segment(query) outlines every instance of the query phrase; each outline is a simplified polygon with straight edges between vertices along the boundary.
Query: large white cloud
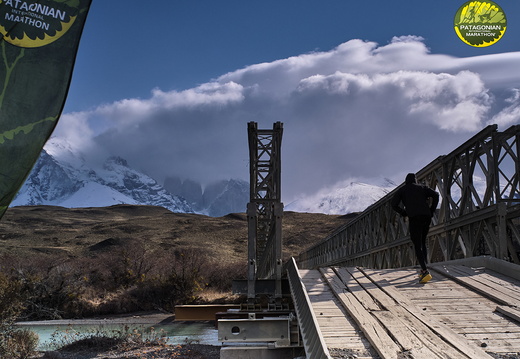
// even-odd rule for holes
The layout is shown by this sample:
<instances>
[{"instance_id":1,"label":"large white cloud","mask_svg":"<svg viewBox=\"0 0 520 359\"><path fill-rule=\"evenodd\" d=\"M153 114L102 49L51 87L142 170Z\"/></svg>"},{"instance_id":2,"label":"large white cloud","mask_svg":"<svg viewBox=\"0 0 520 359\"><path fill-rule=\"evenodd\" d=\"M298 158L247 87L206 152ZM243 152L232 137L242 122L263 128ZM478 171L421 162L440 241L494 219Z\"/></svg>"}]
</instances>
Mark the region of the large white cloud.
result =
<instances>
[{"instance_id":1,"label":"large white cloud","mask_svg":"<svg viewBox=\"0 0 520 359\"><path fill-rule=\"evenodd\" d=\"M430 54L421 38L410 36L394 39L385 46L359 40L351 40L329 51L305 54L272 62L253 65L224 75L198 87L181 91L164 92L156 88L148 99L127 99L104 105L90 112L68 114L59 124L56 135L70 138L89 137L75 143L85 150L94 148L125 157L131 165L142 169L160 181L167 175L177 175L207 183L216 179L237 177L248 179L247 121L259 122L259 128L271 128L274 121L284 122L282 188L286 202L302 193L312 193L351 177L388 177L398 182L404 173L418 170L438 156L447 153L490 122L498 123L502 130L518 121L520 102L517 90L520 86L520 74L508 70L520 64L520 52L461 59L445 55Z\"/></svg>"}]
</instances>

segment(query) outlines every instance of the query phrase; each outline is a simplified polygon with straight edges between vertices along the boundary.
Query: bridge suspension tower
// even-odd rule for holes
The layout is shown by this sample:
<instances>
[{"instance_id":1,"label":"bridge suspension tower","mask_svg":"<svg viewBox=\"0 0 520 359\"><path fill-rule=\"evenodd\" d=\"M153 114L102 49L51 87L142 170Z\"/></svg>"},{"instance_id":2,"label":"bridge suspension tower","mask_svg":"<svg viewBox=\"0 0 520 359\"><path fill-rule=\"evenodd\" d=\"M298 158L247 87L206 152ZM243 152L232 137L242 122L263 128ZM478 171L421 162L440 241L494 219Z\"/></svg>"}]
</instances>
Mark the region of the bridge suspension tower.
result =
<instances>
[{"instance_id":1,"label":"bridge suspension tower","mask_svg":"<svg viewBox=\"0 0 520 359\"><path fill-rule=\"evenodd\" d=\"M281 143L283 131L283 124L279 122L274 123L272 130L258 129L257 122L249 122L248 127L248 132L250 163L250 201L247 207L248 229L248 287L247 292L248 302L253 303L257 295L258 282L263 279L271 282L274 286L274 297L277 302L282 298L282 227L283 205L281 201Z\"/></svg>"}]
</instances>

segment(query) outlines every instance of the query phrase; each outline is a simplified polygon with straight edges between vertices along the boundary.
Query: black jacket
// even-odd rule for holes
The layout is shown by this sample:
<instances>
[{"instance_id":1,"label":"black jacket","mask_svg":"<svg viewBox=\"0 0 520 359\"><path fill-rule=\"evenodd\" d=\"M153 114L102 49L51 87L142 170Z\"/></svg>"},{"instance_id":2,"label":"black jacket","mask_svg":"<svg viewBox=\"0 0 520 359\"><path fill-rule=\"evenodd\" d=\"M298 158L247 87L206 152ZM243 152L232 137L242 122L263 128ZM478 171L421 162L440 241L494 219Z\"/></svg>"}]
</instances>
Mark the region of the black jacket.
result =
<instances>
[{"instance_id":1,"label":"black jacket","mask_svg":"<svg viewBox=\"0 0 520 359\"><path fill-rule=\"evenodd\" d=\"M393 209L403 216L413 217L418 216L428 216L432 217L439 201L439 194L429 187L413 183L407 183L399 189L392 199L391 204ZM432 197L431 206L427 200ZM401 201L404 204L404 210L400 205Z\"/></svg>"}]
</instances>

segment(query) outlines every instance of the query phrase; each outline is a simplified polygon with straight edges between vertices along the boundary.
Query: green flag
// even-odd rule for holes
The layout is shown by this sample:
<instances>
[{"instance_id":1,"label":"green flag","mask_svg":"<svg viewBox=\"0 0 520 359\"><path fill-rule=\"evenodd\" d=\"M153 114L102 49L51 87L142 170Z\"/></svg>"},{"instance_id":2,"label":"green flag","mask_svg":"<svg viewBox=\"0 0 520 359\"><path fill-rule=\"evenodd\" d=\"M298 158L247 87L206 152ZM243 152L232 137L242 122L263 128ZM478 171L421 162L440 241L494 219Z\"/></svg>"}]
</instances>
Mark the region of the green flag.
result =
<instances>
[{"instance_id":1,"label":"green flag","mask_svg":"<svg viewBox=\"0 0 520 359\"><path fill-rule=\"evenodd\" d=\"M80 38L90 5L91 0L0 0L0 32L2 36L0 45L0 219L29 174L42 149L55 127L63 109L71 78Z\"/></svg>"}]
</instances>

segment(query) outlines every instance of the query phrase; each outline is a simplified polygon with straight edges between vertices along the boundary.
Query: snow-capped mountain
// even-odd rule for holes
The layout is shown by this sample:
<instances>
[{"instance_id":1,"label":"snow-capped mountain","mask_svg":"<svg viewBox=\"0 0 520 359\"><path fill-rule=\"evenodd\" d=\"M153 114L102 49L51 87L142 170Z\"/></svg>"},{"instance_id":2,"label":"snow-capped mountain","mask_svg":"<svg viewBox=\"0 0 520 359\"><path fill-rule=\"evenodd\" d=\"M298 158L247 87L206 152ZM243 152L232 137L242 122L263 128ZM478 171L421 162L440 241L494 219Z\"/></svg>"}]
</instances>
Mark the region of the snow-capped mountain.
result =
<instances>
[{"instance_id":1,"label":"snow-capped mountain","mask_svg":"<svg viewBox=\"0 0 520 359\"><path fill-rule=\"evenodd\" d=\"M108 157L101 165L91 166L80 153L74 151L69 144L62 140L50 139L36 164L11 206L28 205L54 205L66 207L100 207L118 204L134 204L162 206L174 212L189 213L198 213L216 217L238 212L245 212L249 198L249 184L241 180L223 180L212 183L203 187L199 182L172 177L166 178L164 185L159 184L156 180L131 167L125 159L118 157ZM382 183L369 184L354 180L343 182L333 188L323 189L313 195L304 197L285 205L285 210L291 211L333 214L344 214L362 211L395 188L396 184L386 179Z\"/></svg>"},{"instance_id":2,"label":"snow-capped mountain","mask_svg":"<svg viewBox=\"0 0 520 359\"><path fill-rule=\"evenodd\" d=\"M120 157L108 157L102 165L89 165L81 153L75 152L67 142L53 138L46 145L32 171L11 206L30 205L54 205L66 207L100 207L118 204L136 204L162 206L174 212L189 213L199 213L211 216L221 216L236 212L244 212L249 200L249 185L246 181L236 180L219 181L209 185L203 190L199 183L189 180L183 182L176 178L168 178L163 186L154 179L130 167L127 161Z\"/></svg>"},{"instance_id":3,"label":"snow-capped mountain","mask_svg":"<svg viewBox=\"0 0 520 359\"><path fill-rule=\"evenodd\" d=\"M221 216L225 214L236 212L245 212L250 198L250 188L249 183L239 180L230 180L228 181L220 181L207 186L204 191L203 200L205 211L209 216Z\"/></svg>"},{"instance_id":4,"label":"snow-capped mountain","mask_svg":"<svg viewBox=\"0 0 520 359\"><path fill-rule=\"evenodd\" d=\"M241 212L245 212L249 199L249 183L244 181L235 179L217 181L208 185L203 189L201 184L190 179L182 181L179 177L168 177L165 181L164 186L169 192L177 194L186 199L195 211L211 216L222 216L230 213Z\"/></svg>"},{"instance_id":5,"label":"snow-capped mountain","mask_svg":"<svg viewBox=\"0 0 520 359\"><path fill-rule=\"evenodd\" d=\"M64 143L51 141L42 152L35 166L11 206L24 205L55 205L67 207L97 207L118 204L137 204L162 206L174 212L192 213L194 211L183 198L171 194L153 179L146 175L129 167L127 162L119 157L108 157L102 167L94 169L88 166L82 156L75 153Z\"/></svg>"},{"instance_id":6,"label":"snow-capped mountain","mask_svg":"<svg viewBox=\"0 0 520 359\"><path fill-rule=\"evenodd\" d=\"M325 189L320 191L314 195L298 199L285 207L286 210L301 212L335 214L346 214L356 212L360 212L376 202L398 186L390 180L384 179L380 185L376 185L368 184L356 181L346 181L330 189Z\"/></svg>"}]
</instances>

